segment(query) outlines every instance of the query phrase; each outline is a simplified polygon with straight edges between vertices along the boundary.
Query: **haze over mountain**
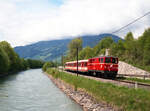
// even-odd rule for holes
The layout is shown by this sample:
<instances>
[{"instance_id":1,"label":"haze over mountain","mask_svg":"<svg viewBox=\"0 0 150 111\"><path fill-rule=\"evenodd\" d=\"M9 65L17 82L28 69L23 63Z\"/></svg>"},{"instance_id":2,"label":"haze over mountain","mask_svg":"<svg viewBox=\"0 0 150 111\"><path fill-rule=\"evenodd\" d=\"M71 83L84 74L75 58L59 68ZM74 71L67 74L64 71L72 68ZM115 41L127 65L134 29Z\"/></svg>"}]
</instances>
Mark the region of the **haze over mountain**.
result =
<instances>
[{"instance_id":1,"label":"haze over mountain","mask_svg":"<svg viewBox=\"0 0 150 111\"><path fill-rule=\"evenodd\" d=\"M52 60L54 60L60 58L62 54L66 54L68 45L69 43L72 39L72 38L70 39L55 40L47 41L42 41L35 43L29 45L16 47L14 48L17 53L18 53L20 57L24 58L39 59L47 61ZM81 37L83 41L83 47L90 46L90 47L94 47L99 41L105 37L112 37L112 38L116 43L120 38L121 40L121 38L115 35L109 34L105 33L107 34L93 35L86 35Z\"/></svg>"}]
</instances>

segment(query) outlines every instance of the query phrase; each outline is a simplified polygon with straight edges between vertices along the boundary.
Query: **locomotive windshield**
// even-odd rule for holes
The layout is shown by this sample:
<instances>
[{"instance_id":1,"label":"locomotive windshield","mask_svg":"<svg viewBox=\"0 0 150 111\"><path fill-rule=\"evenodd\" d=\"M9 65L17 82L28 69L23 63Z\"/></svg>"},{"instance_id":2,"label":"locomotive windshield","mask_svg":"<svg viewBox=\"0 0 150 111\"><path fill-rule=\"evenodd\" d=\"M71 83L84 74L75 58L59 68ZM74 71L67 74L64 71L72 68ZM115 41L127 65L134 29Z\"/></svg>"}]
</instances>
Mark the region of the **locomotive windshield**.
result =
<instances>
[{"instance_id":1,"label":"locomotive windshield","mask_svg":"<svg viewBox=\"0 0 150 111\"><path fill-rule=\"evenodd\" d=\"M117 64L117 59L115 58L105 58L105 63L112 63Z\"/></svg>"},{"instance_id":2,"label":"locomotive windshield","mask_svg":"<svg viewBox=\"0 0 150 111\"><path fill-rule=\"evenodd\" d=\"M112 63L117 64L117 62L118 62L116 58L112 58Z\"/></svg>"},{"instance_id":3,"label":"locomotive windshield","mask_svg":"<svg viewBox=\"0 0 150 111\"><path fill-rule=\"evenodd\" d=\"M111 63L111 58L105 58L105 63Z\"/></svg>"}]
</instances>

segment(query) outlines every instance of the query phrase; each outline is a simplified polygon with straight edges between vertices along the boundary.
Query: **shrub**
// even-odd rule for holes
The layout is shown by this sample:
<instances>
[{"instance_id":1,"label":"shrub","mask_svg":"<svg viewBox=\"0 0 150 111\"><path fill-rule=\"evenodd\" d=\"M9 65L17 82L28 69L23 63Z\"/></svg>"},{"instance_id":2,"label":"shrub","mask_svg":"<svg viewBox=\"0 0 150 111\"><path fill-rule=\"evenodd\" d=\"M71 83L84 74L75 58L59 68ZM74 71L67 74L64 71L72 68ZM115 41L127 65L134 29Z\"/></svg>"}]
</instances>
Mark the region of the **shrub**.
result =
<instances>
[{"instance_id":1,"label":"shrub","mask_svg":"<svg viewBox=\"0 0 150 111\"><path fill-rule=\"evenodd\" d=\"M54 65L50 62L47 62L43 65L42 70L44 71L48 70L46 69L52 67Z\"/></svg>"}]
</instances>

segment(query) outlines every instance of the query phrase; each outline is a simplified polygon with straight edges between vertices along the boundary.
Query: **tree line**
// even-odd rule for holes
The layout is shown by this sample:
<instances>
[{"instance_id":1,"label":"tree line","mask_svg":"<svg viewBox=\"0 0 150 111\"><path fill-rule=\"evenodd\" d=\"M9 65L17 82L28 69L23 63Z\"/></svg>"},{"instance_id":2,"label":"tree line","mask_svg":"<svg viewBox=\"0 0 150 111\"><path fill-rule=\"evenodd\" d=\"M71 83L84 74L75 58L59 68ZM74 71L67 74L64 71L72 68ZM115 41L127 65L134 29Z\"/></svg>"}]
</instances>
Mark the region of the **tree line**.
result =
<instances>
[{"instance_id":1,"label":"tree line","mask_svg":"<svg viewBox=\"0 0 150 111\"><path fill-rule=\"evenodd\" d=\"M108 47L110 55L113 56L119 57L119 60L124 61L128 63L146 70L150 71L150 28L149 28L144 31L144 32L140 37L136 38L135 39L132 33L132 32L127 33L127 35L123 38L125 39L121 39L117 42L114 42L112 38L111 37L107 37L101 40L96 46L92 48L88 46L84 48L82 46L82 39L80 38L73 39L69 44L68 47L68 52L66 56L64 58L64 62L76 60L77 54L77 48L78 46L79 56L79 60L86 59L99 56L105 54L105 51Z\"/></svg>"},{"instance_id":2,"label":"tree line","mask_svg":"<svg viewBox=\"0 0 150 111\"><path fill-rule=\"evenodd\" d=\"M0 43L0 75L9 73L14 72L16 72L24 70L31 68L38 68L42 67L44 63L43 61L35 60L28 59L26 60L22 58L21 59L11 46L8 42L4 41L3 41L1 42Z\"/></svg>"},{"instance_id":3,"label":"tree line","mask_svg":"<svg viewBox=\"0 0 150 111\"><path fill-rule=\"evenodd\" d=\"M148 71L150 71L150 28L149 28L145 30L143 34L136 39L134 37L132 33L132 32L127 33L127 34L124 39L125 40L119 40L118 43L113 43L110 48L110 51L111 55L118 56L120 59L121 60L138 67L144 69Z\"/></svg>"}]
</instances>

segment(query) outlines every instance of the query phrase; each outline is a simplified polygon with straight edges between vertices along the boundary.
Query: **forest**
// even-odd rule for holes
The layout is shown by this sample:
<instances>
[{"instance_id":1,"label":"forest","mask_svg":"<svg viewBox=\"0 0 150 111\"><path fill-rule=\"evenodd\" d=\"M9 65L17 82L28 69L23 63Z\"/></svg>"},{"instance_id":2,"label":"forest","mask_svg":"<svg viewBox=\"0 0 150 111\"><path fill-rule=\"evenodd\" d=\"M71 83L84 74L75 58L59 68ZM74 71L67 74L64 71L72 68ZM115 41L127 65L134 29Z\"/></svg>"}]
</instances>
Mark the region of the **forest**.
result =
<instances>
[{"instance_id":1,"label":"forest","mask_svg":"<svg viewBox=\"0 0 150 111\"><path fill-rule=\"evenodd\" d=\"M18 55L14 50L9 43L5 41L1 41L0 44L0 75L11 73L13 73L24 70L32 68L41 68L43 66L44 62L39 60L33 60L29 59L25 60L25 59L19 57Z\"/></svg>"},{"instance_id":2,"label":"forest","mask_svg":"<svg viewBox=\"0 0 150 111\"><path fill-rule=\"evenodd\" d=\"M68 47L68 52L66 56L64 57L65 61L71 61L76 60L77 51L77 47L78 47L79 55L79 60L86 59L94 57L97 57L105 54L105 49L109 49L109 52L111 56L114 56L119 57L119 60L123 61L145 70L150 71L150 28L147 28L141 36L135 38L132 33L132 32L127 33L123 40L120 39L118 42L114 42L112 38L111 37L107 37L103 39L96 45L92 48L88 46L88 47L83 48L82 45L82 39L80 38L73 39L69 44Z\"/></svg>"}]
</instances>

